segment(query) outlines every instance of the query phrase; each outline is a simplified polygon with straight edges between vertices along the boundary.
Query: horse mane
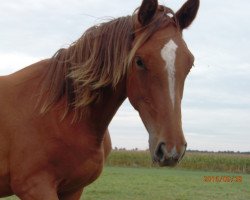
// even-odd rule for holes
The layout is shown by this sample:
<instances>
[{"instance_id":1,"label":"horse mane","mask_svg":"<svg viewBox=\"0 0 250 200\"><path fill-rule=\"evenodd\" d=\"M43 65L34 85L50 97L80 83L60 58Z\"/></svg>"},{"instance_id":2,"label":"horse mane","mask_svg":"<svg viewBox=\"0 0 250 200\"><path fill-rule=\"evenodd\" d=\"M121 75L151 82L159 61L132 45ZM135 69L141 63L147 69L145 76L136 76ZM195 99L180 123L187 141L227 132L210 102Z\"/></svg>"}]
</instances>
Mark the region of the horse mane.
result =
<instances>
[{"instance_id":1,"label":"horse mane","mask_svg":"<svg viewBox=\"0 0 250 200\"><path fill-rule=\"evenodd\" d=\"M121 17L89 28L81 37L67 48L58 50L54 56L51 59L50 65L42 78L43 82L41 85L41 96L40 100L41 106L40 112L43 114L50 110L50 109L65 96L67 100L67 107L64 116L66 116L70 111L74 110L77 118L81 118L86 110L88 105L98 101L102 98L103 89L108 86L114 88L115 88L119 81L125 76L135 54L138 48L149 39L152 34L166 21L173 21L165 13L170 13L174 15L173 11L166 7L162 6L164 12L157 14L152 22L145 27L135 30L136 10L133 16ZM136 43L132 45L135 33L141 31L142 33Z\"/></svg>"}]
</instances>

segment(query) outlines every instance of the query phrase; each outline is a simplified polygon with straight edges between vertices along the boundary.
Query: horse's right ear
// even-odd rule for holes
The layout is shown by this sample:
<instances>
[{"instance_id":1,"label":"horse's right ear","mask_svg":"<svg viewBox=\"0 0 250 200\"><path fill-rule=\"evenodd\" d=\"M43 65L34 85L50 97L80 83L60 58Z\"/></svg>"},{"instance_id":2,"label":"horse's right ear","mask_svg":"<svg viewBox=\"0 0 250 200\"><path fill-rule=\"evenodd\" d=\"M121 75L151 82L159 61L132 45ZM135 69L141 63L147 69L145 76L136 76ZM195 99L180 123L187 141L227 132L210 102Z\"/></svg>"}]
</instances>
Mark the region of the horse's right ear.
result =
<instances>
[{"instance_id":1,"label":"horse's right ear","mask_svg":"<svg viewBox=\"0 0 250 200\"><path fill-rule=\"evenodd\" d=\"M195 18L197 14L199 7L200 1L198 0L188 0L181 8L176 14L176 17L178 21L181 30L182 30L190 26L193 21Z\"/></svg>"},{"instance_id":2,"label":"horse's right ear","mask_svg":"<svg viewBox=\"0 0 250 200\"><path fill-rule=\"evenodd\" d=\"M143 26L145 26L150 23L154 16L157 10L158 6L158 0L143 0L143 1L140 7L138 14L138 19L139 23Z\"/></svg>"}]
</instances>

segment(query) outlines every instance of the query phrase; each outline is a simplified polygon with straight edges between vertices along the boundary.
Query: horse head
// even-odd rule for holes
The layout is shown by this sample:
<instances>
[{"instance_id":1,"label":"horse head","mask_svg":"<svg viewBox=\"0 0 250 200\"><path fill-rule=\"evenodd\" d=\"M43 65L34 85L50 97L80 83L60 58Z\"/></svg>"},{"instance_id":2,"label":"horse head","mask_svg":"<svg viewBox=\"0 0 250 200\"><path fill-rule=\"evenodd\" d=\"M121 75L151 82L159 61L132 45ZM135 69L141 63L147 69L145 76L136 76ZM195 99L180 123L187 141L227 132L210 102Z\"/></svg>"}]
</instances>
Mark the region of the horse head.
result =
<instances>
[{"instance_id":1,"label":"horse head","mask_svg":"<svg viewBox=\"0 0 250 200\"><path fill-rule=\"evenodd\" d=\"M132 105L138 112L149 134L149 148L154 162L158 162L160 166L174 166L182 159L186 150L187 144L183 134L181 116L181 103L183 95L184 85L185 80L194 62L194 57L189 50L182 36L183 30L190 26L196 16L199 6L199 0L189 0L183 5L179 11L175 13L170 9L164 6L158 5L158 0L143 0L142 4L134 16L134 27L135 29L132 49L134 49L133 55L127 76L127 81L126 85L127 95Z\"/></svg>"}]
</instances>

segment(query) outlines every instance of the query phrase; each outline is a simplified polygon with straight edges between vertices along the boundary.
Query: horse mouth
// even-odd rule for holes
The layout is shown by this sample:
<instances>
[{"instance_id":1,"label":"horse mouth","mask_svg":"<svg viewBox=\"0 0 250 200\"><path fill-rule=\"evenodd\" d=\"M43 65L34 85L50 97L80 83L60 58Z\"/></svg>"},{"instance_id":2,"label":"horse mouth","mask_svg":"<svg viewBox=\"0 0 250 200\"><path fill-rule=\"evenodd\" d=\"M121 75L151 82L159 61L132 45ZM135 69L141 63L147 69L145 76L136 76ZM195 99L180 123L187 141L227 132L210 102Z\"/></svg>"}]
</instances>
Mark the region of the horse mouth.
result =
<instances>
[{"instance_id":1,"label":"horse mouth","mask_svg":"<svg viewBox=\"0 0 250 200\"><path fill-rule=\"evenodd\" d=\"M186 143L180 152L177 152L175 145L171 150L172 151L168 151L167 148L166 144L162 142L157 147L155 152L153 156L153 162L158 164L161 167L165 167L165 166L169 167L173 167L177 165L183 158L185 154L187 144L186 146Z\"/></svg>"}]
</instances>

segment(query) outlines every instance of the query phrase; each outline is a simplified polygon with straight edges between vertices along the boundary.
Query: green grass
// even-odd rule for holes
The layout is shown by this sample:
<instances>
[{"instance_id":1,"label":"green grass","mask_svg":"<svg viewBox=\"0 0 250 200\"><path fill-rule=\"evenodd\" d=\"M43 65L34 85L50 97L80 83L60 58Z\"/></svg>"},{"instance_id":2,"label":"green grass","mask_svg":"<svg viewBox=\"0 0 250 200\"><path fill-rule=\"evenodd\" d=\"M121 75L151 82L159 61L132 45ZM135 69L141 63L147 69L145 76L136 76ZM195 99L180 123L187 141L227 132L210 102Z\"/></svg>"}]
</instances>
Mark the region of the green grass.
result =
<instances>
[{"instance_id":1,"label":"green grass","mask_svg":"<svg viewBox=\"0 0 250 200\"><path fill-rule=\"evenodd\" d=\"M177 169L137 168L106 167L105 167L104 171L99 179L85 189L84 194L81 199L84 200L159 200L208 200L212 199L221 200L245 200L250 199L250 174L240 174L216 172L212 172L194 171ZM231 182L227 183L223 182L204 182L204 176L228 176L233 177L238 176L242 176L242 183L236 182ZM17 200L16 196L8 198L3 198L6 200Z\"/></svg>"},{"instance_id":2,"label":"green grass","mask_svg":"<svg viewBox=\"0 0 250 200\"><path fill-rule=\"evenodd\" d=\"M243 200L250 199L250 175L243 174L223 173L216 173L197 171L196 172L192 171L171 169L157 169L135 168L106 167L101 177L93 184L86 188L83 200L163 200L208 200L212 199L221 200L227 199L228 200ZM220 182L204 182L204 176L228 176L232 177L237 176L242 176L244 182L240 183L234 182L230 183Z\"/></svg>"},{"instance_id":3,"label":"green grass","mask_svg":"<svg viewBox=\"0 0 250 200\"><path fill-rule=\"evenodd\" d=\"M158 168L152 164L149 152L143 151L113 151L107 161L106 166L102 175L97 181L85 189L82 199L87 200L160 200L208 200L212 199L221 200L245 200L250 199L250 155L234 154L198 153L187 153L184 159L178 167L173 169L169 168ZM232 177L241 176L243 179L242 183L236 182L204 182L204 176L221 177L227 176ZM3 198L5 200L16 200L19 198L13 197Z\"/></svg>"}]
</instances>

